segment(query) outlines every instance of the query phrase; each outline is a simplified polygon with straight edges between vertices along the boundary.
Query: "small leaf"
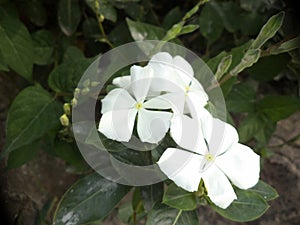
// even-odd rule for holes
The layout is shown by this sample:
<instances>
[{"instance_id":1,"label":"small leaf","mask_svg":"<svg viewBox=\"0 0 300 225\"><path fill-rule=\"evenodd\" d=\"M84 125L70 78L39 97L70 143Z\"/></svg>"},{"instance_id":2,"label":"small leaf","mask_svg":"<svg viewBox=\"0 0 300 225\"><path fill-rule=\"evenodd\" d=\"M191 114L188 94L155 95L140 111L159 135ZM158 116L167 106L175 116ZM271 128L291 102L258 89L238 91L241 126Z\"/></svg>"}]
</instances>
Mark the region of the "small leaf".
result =
<instances>
[{"instance_id":1,"label":"small leaf","mask_svg":"<svg viewBox=\"0 0 300 225\"><path fill-rule=\"evenodd\" d=\"M275 55L291 51L295 49L300 48L300 36L297 37L292 39L285 42L284 42L277 47L271 48L270 54L273 55Z\"/></svg>"},{"instance_id":2,"label":"small leaf","mask_svg":"<svg viewBox=\"0 0 300 225\"><path fill-rule=\"evenodd\" d=\"M161 40L165 36L166 32L165 30L159 27L149 24L134 21L127 18L126 20L132 37L135 41L152 40Z\"/></svg>"},{"instance_id":3,"label":"small leaf","mask_svg":"<svg viewBox=\"0 0 300 225\"><path fill-rule=\"evenodd\" d=\"M216 80L220 80L222 77L228 70L231 64L232 60L232 55L228 55L228 56L223 57L221 61L218 65L217 70L215 74L215 78Z\"/></svg>"},{"instance_id":4,"label":"small leaf","mask_svg":"<svg viewBox=\"0 0 300 225\"><path fill-rule=\"evenodd\" d=\"M225 209L220 208L213 204L211 204L211 207L218 213L224 217L231 220L239 222L246 222L254 220L258 218L264 214L268 208L269 207L267 203L258 195L250 191L240 190L235 190L235 191L237 195L237 200L233 201L229 207Z\"/></svg>"},{"instance_id":5,"label":"small leaf","mask_svg":"<svg viewBox=\"0 0 300 225\"><path fill-rule=\"evenodd\" d=\"M34 58L33 51L33 46L31 37L26 27L17 19L7 16L0 20L0 51L2 52L5 62L14 70L19 74L26 79L30 81L32 80L33 58Z\"/></svg>"},{"instance_id":6,"label":"small leaf","mask_svg":"<svg viewBox=\"0 0 300 225\"><path fill-rule=\"evenodd\" d=\"M153 209L149 212L146 225L156 225L160 224L165 225L199 225L198 217L196 211L184 211L172 208L168 206L161 204L156 204Z\"/></svg>"},{"instance_id":7,"label":"small leaf","mask_svg":"<svg viewBox=\"0 0 300 225\"><path fill-rule=\"evenodd\" d=\"M129 191L130 187L111 182L105 179L96 173L94 173L79 180L65 193L60 202L56 210L53 221L53 225L62 225L69 224L76 225L87 224L104 218Z\"/></svg>"},{"instance_id":8,"label":"small leaf","mask_svg":"<svg viewBox=\"0 0 300 225\"><path fill-rule=\"evenodd\" d=\"M22 90L13 102L9 110L7 121L6 141L6 145L3 154L5 155L14 150L21 147L31 143L41 137L49 130L59 125L59 117L62 113L62 108L49 93L39 86L31 86Z\"/></svg>"},{"instance_id":9,"label":"small leaf","mask_svg":"<svg viewBox=\"0 0 300 225\"><path fill-rule=\"evenodd\" d=\"M208 3L203 8L200 15L199 19L200 31L203 35L208 41L210 43L212 43L218 39L221 35L224 29L224 26L222 20L217 11L212 5Z\"/></svg>"},{"instance_id":10,"label":"small leaf","mask_svg":"<svg viewBox=\"0 0 300 225\"><path fill-rule=\"evenodd\" d=\"M272 38L282 25L285 13L283 12L281 12L271 17L267 22L262 28L256 39L254 41L250 47L252 49L254 49L261 48L263 44L267 42L270 38Z\"/></svg>"},{"instance_id":11,"label":"small leaf","mask_svg":"<svg viewBox=\"0 0 300 225\"><path fill-rule=\"evenodd\" d=\"M266 183L260 180L259 181L255 186L248 190L254 192L259 195L266 201L274 200L274 199L278 197L278 194L275 189Z\"/></svg>"},{"instance_id":12,"label":"small leaf","mask_svg":"<svg viewBox=\"0 0 300 225\"><path fill-rule=\"evenodd\" d=\"M54 38L52 33L47 30L40 30L32 34L32 36L34 44L34 51L35 59L34 63L40 65L48 65L52 63L53 61L53 57L54 47L53 49L54 43Z\"/></svg>"},{"instance_id":13,"label":"small leaf","mask_svg":"<svg viewBox=\"0 0 300 225\"><path fill-rule=\"evenodd\" d=\"M269 118L275 122L284 119L288 117L300 109L300 99L289 96L268 96L264 98L258 103L258 105L259 109L266 114Z\"/></svg>"},{"instance_id":14,"label":"small leaf","mask_svg":"<svg viewBox=\"0 0 300 225\"><path fill-rule=\"evenodd\" d=\"M81 19L81 13L78 0L60 0L58 6L58 22L61 29L65 35L70 36L76 31Z\"/></svg>"},{"instance_id":15,"label":"small leaf","mask_svg":"<svg viewBox=\"0 0 300 225\"><path fill-rule=\"evenodd\" d=\"M163 203L172 207L175 208L182 210L193 210L195 209L197 204L196 201L196 197L194 193L192 192L188 192L177 186L173 183L171 184L170 184L166 192L163 197Z\"/></svg>"},{"instance_id":16,"label":"small leaf","mask_svg":"<svg viewBox=\"0 0 300 225\"><path fill-rule=\"evenodd\" d=\"M141 194L144 207L148 212L153 208L155 204L162 201L163 195L163 183L159 183L155 184L142 187L141 188Z\"/></svg>"},{"instance_id":17,"label":"small leaf","mask_svg":"<svg viewBox=\"0 0 300 225\"><path fill-rule=\"evenodd\" d=\"M176 35L178 36L181 35L191 33L195 31L199 28L199 25L191 25L193 24L189 25L183 26L179 34L180 35Z\"/></svg>"}]
</instances>

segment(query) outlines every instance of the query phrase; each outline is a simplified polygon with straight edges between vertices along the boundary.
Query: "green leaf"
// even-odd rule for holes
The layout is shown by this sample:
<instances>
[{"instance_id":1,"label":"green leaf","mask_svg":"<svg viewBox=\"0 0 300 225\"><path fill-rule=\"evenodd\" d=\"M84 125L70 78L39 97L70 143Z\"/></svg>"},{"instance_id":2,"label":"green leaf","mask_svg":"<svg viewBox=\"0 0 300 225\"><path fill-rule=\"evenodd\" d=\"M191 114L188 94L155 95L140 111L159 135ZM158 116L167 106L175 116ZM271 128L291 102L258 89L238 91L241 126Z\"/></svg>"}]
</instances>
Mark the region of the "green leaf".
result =
<instances>
[{"instance_id":1,"label":"green leaf","mask_svg":"<svg viewBox=\"0 0 300 225\"><path fill-rule=\"evenodd\" d=\"M241 19L241 24L240 28L241 32L245 35L256 35L259 33L260 29L264 24L266 21L266 16L259 13L257 13L252 11L248 13L241 16L240 21Z\"/></svg>"},{"instance_id":2,"label":"green leaf","mask_svg":"<svg viewBox=\"0 0 300 225\"><path fill-rule=\"evenodd\" d=\"M183 14L179 7L177 6L175 7L168 12L165 16L163 20L163 27L166 29L170 29L173 25L174 24L178 23L180 19L181 17L182 19Z\"/></svg>"},{"instance_id":3,"label":"green leaf","mask_svg":"<svg viewBox=\"0 0 300 225\"><path fill-rule=\"evenodd\" d=\"M216 73L218 66L219 65L223 58L227 56L227 53L224 51L221 52L216 56L212 58L209 59L206 63L210 69L211 69L214 74Z\"/></svg>"},{"instance_id":4,"label":"green leaf","mask_svg":"<svg viewBox=\"0 0 300 225\"><path fill-rule=\"evenodd\" d=\"M86 2L89 6L96 14L97 15L102 15L104 18L105 19L109 20L113 22L116 22L117 20L117 13L115 9L111 3L110 1L104 0L86 0ZM99 6L97 12L96 10L96 6L95 2L97 1Z\"/></svg>"},{"instance_id":5,"label":"green leaf","mask_svg":"<svg viewBox=\"0 0 300 225\"><path fill-rule=\"evenodd\" d=\"M237 195L237 200L233 201L231 205L228 208L224 209L220 208L213 204L211 204L211 207L218 213L224 217L231 220L239 222L246 222L254 220L258 218L264 214L268 208L269 207L267 203L258 195L257 194L250 191L240 190L236 189L235 191Z\"/></svg>"},{"instance_id":6,"label":"green leaf","mask_svg":"<svg viewBox=\"0 0 300 225\"><path fill-rule=\"evenodd\" d=\"M24 11L27 17L29 18L30 22L38 26L44 26L47 21L47 13L45 8L43 4L40 0L29 0L25 1L19 1L18 3L18 7L24 9Z\"/></svg>"},{"instance_id":7,"label":"green leaf","mask_svg":"<svg viewBox=\"0 0 300 225\"><path fill-rule=\"evenodd\" d=\"M79 2L78 0L60 0L58 6L58 21L60 28L65 35L70 36L76 31L81 19L81 13L80 9Z\"/></svg>"},{"instance_id":8,"label":"green leaf","mask_svg":"<svg viewBox=\"0 0 300 225\"><path fill-rule=\"evenodd\" d=\"M278 194L275 189L266 183L260 180L259 181L255 186L248 190L260 195L265 201L268 201L273 200L278 197Z\"/></svg>"},{"instance_id":9,"label":"green leaf","mask_svg":"<svg viewBox=\"0 0 300 225\"><path fill-rule=\"evenodd\" d=\"M153 209L149 212L146 225L156 225L160 224L165 225L199 225L198 217L196 211L184 211L172 208L168 206L161 204L156 204Z\"/></svg>"},{"instance_id":10,"label":"green leaf","mask_svg":"<svg viewBox=\"0 0 300 225\"><path fill-rule=\"evenodd\" d=\"M217 11L212 5L208 3L203 8L200 15L199 19L200 31L203 35L208 41L210 43L212 43L218 39L221 35L223 31L224 27L222 20Z\"/></svg>"},{"instance_id":11,"label":"green leaf","mask_svg":"<svg viewBox=\"0 0 300 225\"><path fill-rule=\"evenodd\" d=\"M269 39L273 37L282 25L285 13L283 12L281 12L271 17L267 22L262 28L256 39L254 41L250 47L252 49L256 49L261 48L263 44L267 42Z\"/></svg>"},{"instance_id":12,"label":"green leaf","mask_svg":"<svg viewBox=\"0 0 300 225\"><path fill-rule=\"evenodd\" d=\"M256 95L254 88L253 90L249 85L242 83L244 84L240 84L234 85L231 91L226 97L226 103L227 109L231 112L237 113L240 112L253 112L254 110L255 97Z\"/></svg>"},{"instance_id":13,"label":"green leaf","mask_svg":"<svg viewBox=\"0 0 300 225\"><path fill-rule=\"evenodd\" d=\"M39 147L39 143L36 142L19 148L10 153L7 162L7 167L5 168L10 169L17 168L30 161L37 155Z\"/></svg>"},{"instance_id":14,"label":"green leaf","mask_svg":"<svg viewBox=\"0 0 300 225\"><path fill-rule=\"evenodd\" d=\"M194 193L192 192L188 192L177 186L173 183L171 184L170 184L166 192L163 197L163 203L172 207L175 208L182 210L193 210L195 209L197 204L196 201L196 197Z\"/></svg>"},{"instance_id":15,"label":"green leaf","mask_svg":"<svg viewBox=\"0 0 300 225\"><path fill-rule=\"evenodd\" d=\"M74 90L77 86L80 79L90 64L92 63L93 59L77 59L79 60L69 61L63 63L58 66L51 72L49 76L48 83L51 89L58 93L73 93Z\"/></svg>"},{"instance_id":16,"label":"green leaf","mask_svg":"<svg viewBox=\"0 0 300 225\"><path fill-rule=\"evenodd\" d=\"M217 70L215 74L215 78L216 80L220 80L223 76L228 70L232 62L232 55L228 55L228 56L223 57L219 64L218 65Z\"/></svg>"},{"instance_id":17,"label":"green leaf","mask_svg":"<svg viewBox=\"0 0 300 225\"><path fill-rule=\"evenodd\" d=\"M76 225L87 224L104 218L120 201L129 191L130 187L111 182L105 179L96 173L94 173L79 180L65 193L60 202L58 206L54 215L53 224L56 225L62 225L69 224Z\"/></svg>"},{"instance_id":18,"label":"green leaf","mask_svg":"<svg viewBox=\"0 0 300 225\"><path fill-rule=\"evenodd\" d=\"M6 62L5 63L4 57L1 51L0 52L0 71L5 71L5 72L9 71L9 69Z\"/></svg>"},{"instance_id":19,"label":"green leaf","mask_svg":"<svg viewBox=\"0 0 300 225\"><path fill-rule=\"evenodd\" d=\"M76 63L80 60L86 60L84 55L83 53L78 47L74 46L69 46L65 52L63 56L63 63L68 62L72 62Z\"/></svg>"},{"instance_id":20,"label":"green leaf","mask_svg":"<svg viewBox=\"0 0 300 225\"><path fill-rule=\"evenodd\" d=\"M180 32L177 36L185 34L191 33L197 30L199 27L198 25L191 25L193 24L189 25L183 26Z\"/></svg>"},{"instance_id":21,"label":"green leaf","mask_svg":"<svg viewBox=\"0 0 300 225\"><path fill-rule=\"evenodd\" d=\"M35 59L34 63L40 65L48 65L52 63L53 63L53 57L54 47L53 49L54 43L54 37L52 33L47 30L40 30L32 34L33 41L34 45L34 53Z\"/></svg>"},{"instance_id":22,"label":"green leaf","mask_svg":"<svg viewBox=\"0 0 300 225\"><path fill-rule=\"evenodd\" d=\"M276 55L265 57L260 58L257 63L248 69L247 68L247 73L249 73L253 79L257 80L262 82L271 80L286 68L287 68L287 65L290 60L290 56L287 54L279 54L281 55Z\"/></svg>"},{"instance_id":23,"label":"green leaf","mask_svg":"<svg viewBox=\"0 0 300 225\"><path fill-rule=\"evenodd\" d=\"M300 99L289 96L267 96L261 100L258 104L259 109L269 117L272 121L276 122L280 120L284 119L288 117L300 109Z\"/></svg>"},{"instance_id":24,"label":"green leaf","mask_svg":"<svg viewBox=\"0 0 300 225\"><path fill-rule=\"evenodd\" d=\"M22 90L13 102L9 110L7 121L6 140L6 145L3 154L7 154L12 151L16 149L31 143L41 137L49 130L59 125L59 117L62 113L62 108L49 93L39 86L31 86Z\"/></svg>"},{"instance_id":25,"label":"green leaf","mask_svg":"<svg viewBox=\"0 0 300 225\"><path fill-rule=\"evenodd\" d=\"M275 47L271 48L270 53L271 55L275 55L291 51L295 49L300 48L300 36L297 37L292 39L285 42L284 42L277 47Z\"/></svg>"},{"instance_id":26,"label":"green leaf","mask_svg":"<svg viewBox=\"0 0 300 225\"><path fill-rule=\"evenodd\" d=\"M33 58L34 60L33 50L33 46L31 37L26 27L18 20L14 18L7 16L0 20L0 50L2 53L5 61L10 67L27 80L32 81Z\"/></svg>"},{"instance_id":27,"label":"green leaf","mask_svg":"<svg viewBox=\"0 0 300 225\"><path fill-rule=\"evenodd\" d=\"M150 24L139 22L134 21L127 18L126 20L132 37L135 41L150 40L162 40L166 33L166 31L165 30L161 28Z\"/></svg>"},{"instance_id":28,"label":"green leaf","mask_svg":"<svg viewBox=\"0 0 300 225\"><path fill-rule=\"evenodd\" d=\"M156 184L150 185L142 187L141 188L141 194L144 207L148 212L153 208L156 203L160 203L162 200L163 196L163 192L164 188L163 183L158 183Z\"/></svg>"}]
</instances>

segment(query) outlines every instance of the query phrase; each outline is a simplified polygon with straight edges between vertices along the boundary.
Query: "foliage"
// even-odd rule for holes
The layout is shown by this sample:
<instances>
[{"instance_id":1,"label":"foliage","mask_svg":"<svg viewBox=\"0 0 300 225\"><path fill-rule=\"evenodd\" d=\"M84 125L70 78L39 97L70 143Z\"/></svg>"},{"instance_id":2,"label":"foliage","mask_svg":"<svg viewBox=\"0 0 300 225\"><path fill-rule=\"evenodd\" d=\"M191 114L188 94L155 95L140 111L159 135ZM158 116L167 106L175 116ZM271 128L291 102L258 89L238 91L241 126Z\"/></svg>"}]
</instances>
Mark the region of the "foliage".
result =
<instances>
[{"instance_id":1,"label":"foliage","mask_svg":"<svg viewBox=\"0 0 300 225\"><path fill-rule=\"evenodd\" d=\"M78 173L85 175L63 195L54 216L54 224L84 224L104 219L128 192L132 188L108 181L95 174L88 174L89 170L80 154L73 137L71 119L71 108L78 104L76 97L97 84L87 81L81 90L75 89L83 73L96 57L114 47L133 41L154 39L174 42L190 48L204 59L215 75L224 94L229 117L235 121L239 128L240 140L245 143L249 141L256 151L264 157L266 149L270 151L268 143L276 128L276 123L288 117L300 109L299 90L298 86L300 70L300 37L296 35L297 24L293 22L290 10L283 11L283 7L286 3L280 0L276 1L195 1L166 3L161 1L135 0L84 0L63 0L53 1L43 0L17 1L0 0L0 73L6 76L18 76L21 91L12 103L7 117L6 144L0 157L8 157L7 169L18 167L35 157L40 149L53 156L62 158ZM238 198L228 209L221 209L214 205L207 196L204 186L199 186L198 192L189 193L171 183L167 188L161 183L145 187L135 188L135 194L132 205L123 209L123 216L128 212L126 223L137 224L139 219L147 219L146 224L198 224L197 207L206 203L222 216L235 221L249 221L260 217L269 207L267 202L277 197L276 191L267 184L261 181L249 191L236 189ZM119 152L112 153L130 162L131 153ZM158 148L152 151L153 160L162 151ZM112 143L107 138L104 142L114 149L118 143ZM138 163L146 162L140 159L141 155L132 155Z\"/></svg>"}]
</instances>

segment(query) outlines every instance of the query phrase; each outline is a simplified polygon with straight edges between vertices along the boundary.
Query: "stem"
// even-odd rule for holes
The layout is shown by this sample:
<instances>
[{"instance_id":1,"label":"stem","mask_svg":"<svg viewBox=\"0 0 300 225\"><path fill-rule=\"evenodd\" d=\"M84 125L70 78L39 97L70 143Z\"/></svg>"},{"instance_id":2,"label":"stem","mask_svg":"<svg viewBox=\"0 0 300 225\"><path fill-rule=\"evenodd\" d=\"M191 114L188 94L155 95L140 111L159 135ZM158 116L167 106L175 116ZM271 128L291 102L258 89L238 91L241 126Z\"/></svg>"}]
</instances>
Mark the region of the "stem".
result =
<instances>
[{"instance_id":1,"label":"stem","mask_svg":"<svg viewBox=\"0 0 300 225\"><path fill-rule=\"evenodd\" d=\"M179 211L173 223L171 224L174 225L177 223L177 222L182 212L182 210L179 210Z\"/></svg>"}]
</instances>

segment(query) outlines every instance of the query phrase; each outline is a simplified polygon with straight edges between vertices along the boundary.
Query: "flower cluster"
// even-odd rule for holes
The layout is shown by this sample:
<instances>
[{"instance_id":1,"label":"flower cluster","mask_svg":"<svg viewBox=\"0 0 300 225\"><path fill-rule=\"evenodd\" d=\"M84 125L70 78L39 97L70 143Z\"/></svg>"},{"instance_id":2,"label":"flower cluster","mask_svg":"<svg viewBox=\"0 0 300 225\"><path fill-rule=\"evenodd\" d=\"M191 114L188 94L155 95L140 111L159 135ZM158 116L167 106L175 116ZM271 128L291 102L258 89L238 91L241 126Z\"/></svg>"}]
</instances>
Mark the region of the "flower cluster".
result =
<instances>
[{"instance_id":1,"label":"flower cluster","mask_svg":"<svg viewBox=\"0 0 300 225\"><path fill-rule=\"evenodd\" d=\"M179 56L172 57L168 52L161 52L154 55L145 67L131 66L130 75L116 78L112 82L117 87L108 93L102 101L102 115L98 130L108 138L116 141L127 142L131 139L134 127L136 126L139 139L143 142L154 143L159 143L168 131L178 146L174 148L167 148L157 163L162 172L182 188L190 192L198 191L199 181L203 180L208 196L214 204L222 208L227 208L236 197L232 184L242 189L247 189L258 183L260 167L260 158L248 147L239 143L238 134L234 127L212 116L205 108L208 101L208 96L201 84L194 77L193 67L183 58Z\"/></svg>"}]
</instances>

